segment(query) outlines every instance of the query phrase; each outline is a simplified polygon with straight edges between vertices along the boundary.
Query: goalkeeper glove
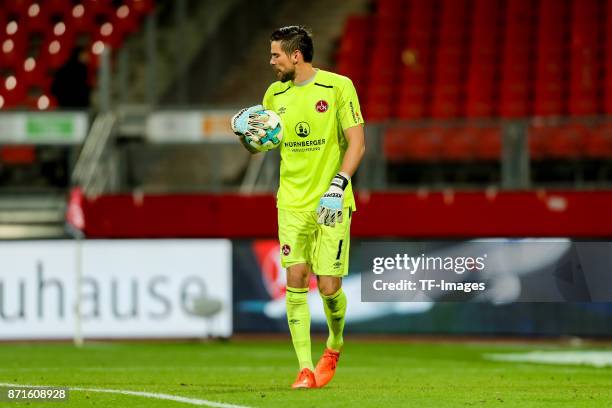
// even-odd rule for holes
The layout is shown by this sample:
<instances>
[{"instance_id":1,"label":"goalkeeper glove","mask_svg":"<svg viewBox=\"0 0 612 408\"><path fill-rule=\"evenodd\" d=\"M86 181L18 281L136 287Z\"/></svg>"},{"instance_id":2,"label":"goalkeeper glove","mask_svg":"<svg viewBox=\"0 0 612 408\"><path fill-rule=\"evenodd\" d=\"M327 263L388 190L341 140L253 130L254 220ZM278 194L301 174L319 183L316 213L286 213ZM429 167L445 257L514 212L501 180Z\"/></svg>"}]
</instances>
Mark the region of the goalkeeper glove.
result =
<instances>
[{"instance_id":1,"label":"goalkeeper glove","mask_svg":"<svg viewBox=\"0 0 612 408\"><path fill-rule=\"evenodd\" d=\"M264 107L261 105L256 105L251 107L243 109L233 116L231 120L231 127L233 132L237 135L243 137L246 143L255 149L259 150L261 147L260 138L265 135L265 128L268 115L259 113L258 112L263 111Z\"/></svg>"},{"instance_id":2,"label":"goalkeeper glove","mask_svg":"<svg viewBox=\"0 0 612 408\"><path fill-rule=\"evenodd\" d=\"M324 225L334 227L336 223L342 223L343 217L343 197L344 191L349 182L350 178L346 173L339 172L333 179L330 186L326 193L321 197L317 211L317 222Z\"/></svg>"}]
</instances>

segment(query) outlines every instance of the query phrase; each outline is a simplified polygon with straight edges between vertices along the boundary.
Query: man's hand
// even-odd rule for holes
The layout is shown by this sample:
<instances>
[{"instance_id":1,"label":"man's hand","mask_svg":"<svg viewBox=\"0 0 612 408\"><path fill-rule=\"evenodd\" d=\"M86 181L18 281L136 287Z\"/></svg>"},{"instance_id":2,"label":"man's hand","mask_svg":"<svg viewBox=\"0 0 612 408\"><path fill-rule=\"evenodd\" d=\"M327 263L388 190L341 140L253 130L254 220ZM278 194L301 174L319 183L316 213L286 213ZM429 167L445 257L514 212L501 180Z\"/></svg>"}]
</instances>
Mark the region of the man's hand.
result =
<instances>
[{"instance_id":1,"label":"man's hand","mask_svg":"<svg viewBox=\"0 0 612 408\"><path fill-rule=\"evenodd\" d=\"M233 132L238 135L250 137L258 141L261 135L262 136L263 125L267 116L257 113L257 112L265 110L262 105L256 105L251 107L242 109L231 118L231 127Z\"/></svg>"},{"instance_id":2,"label":"man's hand","mask_svg":"<svg viewBox=\"0 0 612 408\"><path fill-rule=\"evenodd\" d=\"M345 173L338 173L333 179L329 188L325 194L321 197L317 211L317 222L324 225L334 227L336 223L342 223L343 217L343 197L344 191L349 182L350 177Z\"/></svg>"},{"instance_id":3,"label":"man's hand","mask_svg":"<svg viewBox=\"0 0 612 408\"><path fill-rule=\"evenodd\" d=\"M243 109L233 116L231 120L231 127L233 132L241 138L241 141L250 152L255 153L261 148L259 141L261 136L265 135L265 131L263 128L267 115L258 114L257 112L264 110L264 108L261 104Z\"/></svg>"}]
</instances>

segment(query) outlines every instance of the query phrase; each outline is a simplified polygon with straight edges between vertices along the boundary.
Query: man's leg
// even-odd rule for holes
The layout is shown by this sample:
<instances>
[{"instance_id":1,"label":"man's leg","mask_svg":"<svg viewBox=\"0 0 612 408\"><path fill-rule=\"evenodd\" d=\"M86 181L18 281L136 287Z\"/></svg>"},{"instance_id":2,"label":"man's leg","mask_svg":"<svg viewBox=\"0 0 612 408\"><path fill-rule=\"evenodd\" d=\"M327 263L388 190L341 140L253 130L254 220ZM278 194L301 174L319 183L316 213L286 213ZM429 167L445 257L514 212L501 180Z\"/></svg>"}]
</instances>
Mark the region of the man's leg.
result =
<instances>
[{"instance_id":1,"label":"man's leg","mask_svg":"<svg viewBox=\"0 0 612 408\"><path fill-rule=\"evenodd\" d=\"M341 278L330 276L317 276L319 291L322 298L329 331L326 348L315 369L315 380L318 387L323 387L331 381L335 374L336 369L343 343L343 333L347 300L341 286Z\"/></svg>"},{"instance_id":2,"label":"man's leg","mask_svg":"<svg viewBox=\"0 0 612 408\"><path fill-rule=\"evenodd\" d=\"M343 334L347 304L347 298L342 289L342 277L348 275L348 256L350 244L350 226L352 215L352 211L346 207L345 211L349 216L332 228L323 226L317 236L316 250L313 259L313 271L317 274L318 286L326 315L329 332L325 351L315 367L315 377L318 387L322 387L329 383L335 374L336 369L343 343Z\"/></svg>"},{"instance_id":3,"label":"man's leg","mask_svg":"<svg viewBox=\"0 0 612 408\"><path fill-rule=\"evenodd\" d=\"M317 276L319 291L321 295L326 316L329 333L326 345L330 349L336 352L340 352L343 344L343 333L347 302L346 296L342 289L342 280L340 277L328 276Z\"/></svg>"},{"instance_id":4,"label":"man's leg","mask_svg":"<svg viewBox=\"0 0 612 408\"><path fill-rule=\"evenodd\" d=\"M295 388L311 388L314 384L313 366L311 352L310 325L310 312L307 300L310 274L310 267L306 264L299 264L287 267L287 283L286 302L287 318L293 344L300 366L300 373L296 381L293 386Z\"/></svg>"}]
</instances>

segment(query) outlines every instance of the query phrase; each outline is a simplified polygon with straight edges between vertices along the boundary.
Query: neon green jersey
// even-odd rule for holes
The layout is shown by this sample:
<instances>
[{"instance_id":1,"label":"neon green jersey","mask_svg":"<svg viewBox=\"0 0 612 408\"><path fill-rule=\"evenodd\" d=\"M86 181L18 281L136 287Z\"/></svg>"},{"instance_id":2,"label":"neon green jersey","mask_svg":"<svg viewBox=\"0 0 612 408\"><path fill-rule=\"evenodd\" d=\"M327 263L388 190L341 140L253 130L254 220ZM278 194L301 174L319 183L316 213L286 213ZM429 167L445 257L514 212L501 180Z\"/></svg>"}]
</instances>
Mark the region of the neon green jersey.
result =
<instances>
[{"instance_id":1,"label":"neon green jersey","mask_svg":"<svg viewBox=\"0 0 612 408\"><path fill-rule=\"evenodd\" d=\"M295 85L292 81L272 83L264 95L263 106L278 113L283 123L283 139L281 144L280 185L277 198L277 208L298 211L315 211L321 197L329 188L332 178L339 172L348 144L343 133L345 129L364 123L356 91L350 78L322 70L317 70L315 76L307 84ZM344 192L344 207L356 208L350 181Z\"/></svg>"}]
</instances>

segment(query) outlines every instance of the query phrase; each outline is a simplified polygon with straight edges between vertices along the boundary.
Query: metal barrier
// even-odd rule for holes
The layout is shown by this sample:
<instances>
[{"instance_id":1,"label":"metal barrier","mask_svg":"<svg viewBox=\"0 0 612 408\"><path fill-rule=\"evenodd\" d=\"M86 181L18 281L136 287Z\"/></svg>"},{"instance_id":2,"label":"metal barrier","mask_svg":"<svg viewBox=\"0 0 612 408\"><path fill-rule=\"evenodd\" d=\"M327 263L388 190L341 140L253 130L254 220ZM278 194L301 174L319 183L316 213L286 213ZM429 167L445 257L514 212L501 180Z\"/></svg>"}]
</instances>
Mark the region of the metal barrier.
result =
<instances>
[{"instance_id":1,"label":"metal barrier","mask_svg":"<svg viewBox=\"0 0 612 408\"><path fill-rule=\"evenodd\" d=\"M72 183L81 187L87 197L95 197L109 191L116 190L118 186L118 167L117 158L113 150L113 143L117 120L115 114L111 112L106 112L98 115L95 119L83 146L74 168L72 175Z\"/></svg>"}]
</instances>

